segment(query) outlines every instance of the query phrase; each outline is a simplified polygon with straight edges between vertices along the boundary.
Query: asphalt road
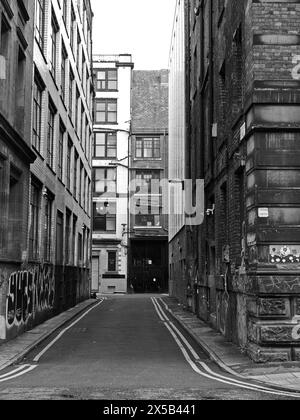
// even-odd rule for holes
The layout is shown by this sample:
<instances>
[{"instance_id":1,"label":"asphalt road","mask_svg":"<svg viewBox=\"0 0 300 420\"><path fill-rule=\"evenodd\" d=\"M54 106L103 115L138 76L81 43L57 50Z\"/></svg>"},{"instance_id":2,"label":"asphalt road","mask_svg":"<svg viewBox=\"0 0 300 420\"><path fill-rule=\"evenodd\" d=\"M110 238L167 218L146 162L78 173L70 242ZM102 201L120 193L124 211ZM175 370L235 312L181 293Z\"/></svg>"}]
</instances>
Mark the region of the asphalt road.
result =
<instances>
[{"instance_id":1,"label":"asphalt road","mask_svg":"<svg viewBox=\"0 0 300 420\"><path fill-rule=\"evenodd\" d=\"M178 325L174 325L187 341L174 330L161 312L159 315L150 296L125 296L109 298L90 312L74 326L67 331L45 352L37 363L33 360L57 337L57 333L46 342L30 353L20 365L12 367L0 373L0 399L4 400L29 399L33 400L44 399L70 399L123 400L134 399L159 400L163 399L180 400L186 399L207 400L265 400L292 399L286 396L257 391L246 384L237 384L214 365L192 339L186 336ZM214 375L208 374L206 367L212 371Z\"/></svg>"}]
</instances>

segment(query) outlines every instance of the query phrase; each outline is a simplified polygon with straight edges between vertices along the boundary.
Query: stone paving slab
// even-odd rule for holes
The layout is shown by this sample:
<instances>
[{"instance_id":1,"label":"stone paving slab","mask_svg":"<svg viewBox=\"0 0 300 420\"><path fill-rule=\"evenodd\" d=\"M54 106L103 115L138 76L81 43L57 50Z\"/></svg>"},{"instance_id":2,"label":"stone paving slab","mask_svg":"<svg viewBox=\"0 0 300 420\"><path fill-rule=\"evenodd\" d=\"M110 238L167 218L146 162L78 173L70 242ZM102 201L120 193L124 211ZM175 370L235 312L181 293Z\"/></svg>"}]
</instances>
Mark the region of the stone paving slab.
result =
<instances>
[{"instance_id":1,"label":"stone paving slab","mask_svg":"<svg viewBox=\"0 0 300 420\"><path fill-rule=\"evenodd\" d=\"M300 391L300 363L295 362L291 363L283 364L258 365L253 362L235 345L226 341L225 337L211 328L192 313L187 311L182 305L179 305L176 299L169 297L163 297L163 300L167 306L169 311L182 326L200 345L204 349L211 359L227 372L239 377L255 380L271 385L279 386L286 390L295 390Z\"/></svg>"},{"instance_id":2,"label":"stone paving slab","mask_svg":"<svg viewBox=\"0 0 300 420\"><path fill-rule=\"evenodd\" d=\"M34 329L23 334L15 339L1 345L0 346L0 371L12 365L17 363L25 357L31 350L51 336L56 331L65 325L70 321L82 313L87 309L97 304L100 301L88 300L81 303L75 307L53 318L38 326Z\"/></svg>"}]
</instances>

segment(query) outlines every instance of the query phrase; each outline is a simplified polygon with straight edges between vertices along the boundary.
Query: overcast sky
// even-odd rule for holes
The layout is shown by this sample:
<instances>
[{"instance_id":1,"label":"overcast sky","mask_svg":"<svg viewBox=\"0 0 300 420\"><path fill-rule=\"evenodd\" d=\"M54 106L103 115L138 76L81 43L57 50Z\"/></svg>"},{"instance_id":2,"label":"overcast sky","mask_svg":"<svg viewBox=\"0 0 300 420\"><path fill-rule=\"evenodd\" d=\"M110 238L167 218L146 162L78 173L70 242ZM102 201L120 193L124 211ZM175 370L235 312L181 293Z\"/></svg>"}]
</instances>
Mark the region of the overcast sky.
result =
<instances>
[{"instance_id":1,"label":"overcast sky","mask_svg":"<svg viewBox=\"0 0 300 420\"><path fill-rule=\"evenodd\" d=\"M176 0L91 0L94 13L94 54L109 54L132 53L135 64L135 69L142 70L147 69L151 70L167 68L168 64L169 52Z\"/></svg>"}]
</instances>

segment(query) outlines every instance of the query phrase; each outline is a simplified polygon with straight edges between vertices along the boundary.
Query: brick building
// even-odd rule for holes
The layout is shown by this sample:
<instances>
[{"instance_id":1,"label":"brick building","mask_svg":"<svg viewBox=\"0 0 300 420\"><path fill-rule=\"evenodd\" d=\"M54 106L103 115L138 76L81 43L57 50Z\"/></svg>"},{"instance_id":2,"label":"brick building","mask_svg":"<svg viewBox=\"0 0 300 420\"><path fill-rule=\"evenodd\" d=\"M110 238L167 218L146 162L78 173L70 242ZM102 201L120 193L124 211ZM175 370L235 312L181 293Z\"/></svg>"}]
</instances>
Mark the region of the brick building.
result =
<instances>
[{"instance_id":1,"label":"brick building","mask_svg":"<svg viewBox=\"0 0 300 420\"><path fill-rule=\"evenodd\" d=\"M129 160L129 151L131 108L132 72L134 65L131 54L121 54L119 55L95 55L93 63L96 90L93 159L93 264L92 287L93 292L100 292L106 294L127 293L128 257L128 225L129 221L128 204Z\"/></svg>"},{"instance_id":2,"label":"brick building","mask_svg":"<svg viewBox=\"0 0 300 420\"><path fill-rule=\"evenodd\" d=\"M32 3L17 2L0 2L0 341L8 337L7 324L8 320L6 308L6 297L11 291L11 273L19 271L27 257L27 240L29 199L30 165L35 160L35 155L31 149L30 133L31 121L31 107L26 105L31 103L33 55L33 27L34 7ZM20 312L18 316L22 317L27 316Z\"/></svg>"},{"instance_id":3,"label":"brick building","mask_svg":"<svg viewBox=\"0 0 300 420\"><path fill-rule=\"evenodd\" d=\"M129 245L129 270L130 284L136 292L168 291L168 227L167 200L168 190L162 184L159 188L159 183L168 178L168 70L161 70L157 71L133 71L132 98L132 122L130 175L134 191L130 191L133 195L130 208Z\"/></svg>"},{"instance_id":4,"label":"brick building","mask_svg":"<svg viewBox=\"0 0 300 420\"><path fill-rule=\"evenodd\" d=\"M18 69L17 85L27 76L25 86L26 100L18 93L17 105L22 97L23 110L28 114L26 122L26 140L31 146L37 156L30 169L30 178L21 190L26 198L26 204L24 212L24 241L21 266L6 273L7 295L2 339L10 339L53 315L69 308L90 295L91 188L91 157L93 92L91 57L91 48L92 12L89 0L78 1L36 0L29 25L31 36L28 40L29 45L34 44L30 56L31 62L26 70L22 67ZM20 18L26 11L23 1L13 2L19 6L17 25L17 33L21 42L26 46L26 42L20 34L22 27ZM18 60L19 67L23 62L23 56L19 51ZM14 115L22 117L22 107ZM20 188L15 203L20 201ZM12 51L13 43L9 43L9 51ZM11 184L14 188L16 181L10 180ZM20 85L18 92L25 91ZM26 233L26 220L28 220L28 229ZM16 225L22 224L16 220ZM9 238L9 243L15 243Z\"/></svg>"},{"instance_id":5,"label":"brick building","mask_svg":"<svg viewBox=\"0 0 300 420\"><path fill-rule=\"evenodd\" d=\"M186 61L187 75L187 149L186 162L191 178L205 178L206 216L203 226L187 228L186 242L186 255L193 251L191 258L186 260L185 280L194 290L193 308L201 318L211 323L228 338L246 350L251 357L257 362L299 360L300 343L297 325L300 296L299 184L300 88L299 81L300 11L298 2L242 1L202 1L194 0L185 5L188 16L186 45L190 55Z\"/></svg>"}]
</instances>

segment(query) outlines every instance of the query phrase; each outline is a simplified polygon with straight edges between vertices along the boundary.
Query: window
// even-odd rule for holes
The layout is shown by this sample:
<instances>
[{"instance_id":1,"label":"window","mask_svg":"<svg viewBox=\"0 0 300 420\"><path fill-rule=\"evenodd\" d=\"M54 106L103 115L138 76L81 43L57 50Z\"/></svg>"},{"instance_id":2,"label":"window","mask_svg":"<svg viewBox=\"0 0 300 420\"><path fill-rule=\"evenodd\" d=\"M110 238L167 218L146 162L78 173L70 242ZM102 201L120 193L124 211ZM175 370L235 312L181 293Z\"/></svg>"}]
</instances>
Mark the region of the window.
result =
<instances>
[{"instance_id":1,"label":"window","mask_svg":"<svg viewBox=\"0 0 300 420\"><path fill-rule=\"evenodd\" d=\"M80 119L80 94L78 89L76 86L76 96L75 113L75 129L77 133L79 133Z\"/></svg>"},{"instance_id":2,"label":"window","mask_svg":"<svg viewBox=\"0 0 300 420\"><path fill-rule=\"evenodd\" d=\"M5 15L2 15L1 24L0 44L0 56L7 58L9 45L9 40L10 28L9 24L4 16Z\"/></svg>"},{"instance_id":3,"label":"window","mask_svg":"<svg viewBox=\"0 0 300 420\"><path fill-rule=\"evenodd\" d=\"M47 263L51 261L52 237L52 217L53 199L49 192L47 192L47 194L45 198L45 221L44 242L44 259Z\"/></svg>"},{"instance_id":4,"label":"window","mask_svg":"<svg viewBox=\"0 0 300 420\"><path fill-rule=\"evenodd\" d=\"M64 215L59 211L57 211L56 228L56 265L58 265L62 266L63 265L64 251L63 243L64 239Z\"/></svg>"},{"instance_id":5,"label":"window","mask_svg":"<svg viewBox=\"0 0 300 420\"><path fill-rule=\"evenodd\" d=\"M136 143L136 158L154 159L158 159L161 158L161 143L160 138L152 138L148 137L150 138L137 138Z\"/></svg>"},{"instance_id":6,"label":"window","mask_svg":"<svg viewBox=\"0 0 300 420\"><path fill-rule=\"evenodd\" d=\"M88 186L87 195L88 199L87 197L88 202L87 207L87 212L90 217L91 211L91 181L88 177Z\"/></svg>"},{"instance_id":7,"label":"window","mask_svg":"<svg viewBox=\"0 0 300 420\"><path fill-rule=\"evenodd\" d=\"M55 111L51 102L49 103L48 116L48 125L47 146L47 164L51 167L49 168L53 168L54 148L54 135L55 115L56 111Z\"/></svg>"},{"instance_id":8,"label":"window","mask_svg":"<svg viewBox=\"0 0 300 420\"><path fill-rule=\"evenodd\" d=\"M100 70L96 71L96 87L97 91L114 91L118 90L118 74L117 70Z\"/></svg>"},{"instance_id":9,"label":"window","mask_svg":"<svg viewBox=\"0 0 300 420\"><path fill-rule=\"evenodd\" d=\"M66 90L66 71L67 57L67 53L65 48L63 44L62 48L62 52L61 71L61 93L63 101L65 102Z\"/></svg>"},{"instance_id":10,"label":"window","mask_svg":"<svg viewBox=\"0 0 300 420\"><path fill-rule=\"evenodd\" d=\"M72 240L72 261L75 266L76 260L76 238L77 222L77 218L74 214L73 219L73 223Z\"/></svg>"},{"instance_id":11,"label":"window","mask_svg":"<svg viewBox=\"0 0 300 420\"><path fill-rule=\"evenodd\" d=\"M54 11L52 10L51 31L50 35L51 51L51 56L50 60L51 70L52 75L56 80L57 62L57 49L58 47L57 42L57 38L58 30L59 30L57 21L54 14Z\"/></svg>"},{"instance_id":12,"label":"window","mask_svg":"<svg viewBox=\"0 0 300 420\"><path fill-rule=\"evenodd\" d=\"M116 203L106 202L98 202L94 204L93 230L96 232L116 232L116 214L117 208Z\"/></svg>"},{"instance_id":13,"label":"window","mask_svg":"<svg viewBox=\"0 0 300 420\"><path fill-rule=\"evenodd\" d=\"M117 123L117 100L112 100L108 99L106 100L97 100L96 103L96 123L102 123L106 124L110 123L113 124Z\"/></svg>"},{"instance_id":14,"label":"window","mask_svg":"<svg viewBox=\"0 0 300 420\"><path fill-rule=\"evenodd\" d=\"M108 254L108 272L116 272L117 270L117 252L115 251L109 251Z\"/></svg>"},{"instance_id":15,"label":"window","mask_svg":"<svg viewBox=\"0 0 300 420\"><path fill-rule=\"evenodd\" d=\"M156 171L136 171L136 193L149 194L159 194L161 193L161 189L159 184L160 180L160 171L158 170Z\"/></svg>"},{"instance_id":16,"label":"window","mask_svg":"<svg viewBox=\"0 0 300 420\"><path fill-rule=\"evenodd\" d=\"M80 73L80 60L81 44L81 40L79 32L77 32L77 65L79 75Z\"/></svg>"},{"instance_id":17,"label":"window","mask_svg":"<svg viewBox=\"0 0 300 420\"><path fill-rule=\"evenodd\" d=\"M34 260L38 259L39 253L39 228L40 206L40 190L36 184L32 183L31 186L30 209L30 216L29 239L29 258Z\"/></svg>"},{"instance_id":18,"label":"window","mask_svg":"<svg viewBox=\"0 0 300 420\"><path fill-rule=\"evenodd\" d=\"M82 208L84 208L85 194L85 171L82 163L81 167L80 176L81 191L80 200L80 204Z\"/></svg>"},{"instance_id":19,"label":"window","mask_svg":"<svg viewBox=\"0 0 300 420\"><path fill-rule=\"evenodd\" d=\"M65 260L66 264L69 264L70 262L70 249L71 231L71 213L68 209L66 212L65 237Z\"/></svg>"},{"instance_id":20,"label":"window","mask_svg":"<svg viewBox=\"0 0 300 420\"><path fill-rule=\"evenodd\" d=\"M24 129L25 115L25 81L26 63L26 59L25 54L22 48L19 48L17 66L16 78L15 83L16 90L15 91L16 95L15 100L16 109L15 116L16 126L22 133Z\"/></svg>"},{"instance_id":21,"label":"window","mask_svg":"<svg viewBox=\"0 0 300 420\"><path fill-rule=\"evenodd\" d=\"M67 23L68 7L68 1L66 0L62 0L63 6L62 4L63 15L63 19L66 26Z\"/></svg>"},{"instance_id":22,"label":"window","mask_svg":"<svg viewBox=\"0 0 300 420\"><path fill-rule=\"evenodd\" d=\"M148 214L137 214L135 217L135 225L136 227L157 228L161 227L161 215L159 207L157 207L157 210L153 209L153 206L150 205L148 208ZM145 211L142 212L145 213Z\"/></svg>"},{"instance_id":23,"label":"window","mask_svg":"<svg viewBox=\"0 0 300 420\"><path fill-rule=\"evenodd\" d=\"M64 149L64 140L65 128L61 122L60 126L59 135L58 154L58 176L60 180L63 180L63 165L64 153L63 155Z\"/></svg>"},{"instance_id":24,"label":"window","mask_svg":"<svg viewBox=\"0 0 300 420\"><path fill-rule=\"evenodd\" d=\"M82 51L82 63L81 72L83 88L85 87L85 77L86 63L85 54L83 50Z\"/></svg>"},{"instance_id":25,"label":"window","mask_svg":"<svg viewBox=\"0 0 300 420\"><path fill-rule=\"evenodd\" d=\"M85 111L83 103L81 105L81 140L80 138L83 149L84 151L86 147L86 137L85 139L86 131L86 125L85 127L86 120Z\"/></svg>"},{"instance_id":26,"label":"window","mask_svg":"<svg viewBox=\"0 0 300 420\"><path fill-rule=\"evenodd\" d=\"M79 233L78 236L78 264L82 264L83 260L83 238L81 233Z\"/></svg>"},{"instance_id":27,"label":"window","mask_svg":"<svg viewBox=\"0 0 300 420\"><path fill-rule=\"evenodd\" d=\"M74 191L73 191L75 199L77 199L78 187L78 166L79 156L77 152L75 150L74 165Z\"/></svg>"},{"instance_id":28,"label":"window","mask_svg":"<svg viewBox=\"0 0 300 420\"><path fill-rule=\"evenodd\" d=\"M70 33L70 39L71 47L74 55L75 47L75 42L76 24L76 19L74 9L72 4L71 9L71 16Z\"/></svg>"},{"instance_id":29,"label":"window","mask_svg":"<svg viewBox=\"0 0 300 420\"><path fill-rule=\"evenodd\" d=\"M106 193L115 195L117 190L116 181L117 173L116 169L112 168L113 169L97 168L99 169L94 169L93 173L94 175L94 193L98 195L102 195Z\"/></svg>"},{"instance_id":30,"label":"window","mask_svg":"<svg viewBox=\"0 0 300 420\"><path fill-rule=\"evenodd\" d=\"M95 135L94 152L94 158L108 158L115 159L117 156L117 135L114 133L96 133Z\"/></svg>"},{"instance_id":31,"label":"window","mask_svg":"<svg viewBox=\"0 0 300 420\"><path fill-rule=\"evenodd\" d=\"M82 207L82 201L83 195L82 197L83 189L83 180L82 182L83 178L83 164L80 160L80 164L79 181L79 203Z\"/></svg>"},{"instance_id":32,"label":"window","mask_svg":"<svg viewBox=\"0 0 300 420\"><path fill-rule=\"evenodd\" d=\"M71 140L69 138L68 142L67 155L67 160L66 177L66 186L69 191L71 190L71 160L73 145Z\"/></svg>"},{"instance_id":33,"label":"window","mask_svg":"<svg viewBox=\"0 0 300 420\"><path fill-rule=\"evenodd\" d=\"M89 193L89 189L88 176L86 172L85 173L85 190L84 205L84 209L87 213L88 211L88 205Z\"/></svg>"},{"instance_id":34,"label":"window","mask_svg":"<svg viewBox=\"0 0 300 420\"><path fill-rule=\"evenodd\" d=\"M23 217L23 195L24 185L22 179L22 172L13 165L11 163L10 168L9 186L8 203L8 217L5 223L8 229L6 234L7 238L8 253L7 256L11 258L17 259L21 259L21 251L23 235L22 225Z\"/></svg>"},{"instance_id":35,"label":"window","mask_svg":"<svg viewBox=\"0 0 300 420\"><path fill-rule=\"evenodd\" d=\"M45 0L36 0L36 5L35 20L36 24L35 29L35 36L39 45L42 50L44 49L44 32L45 12Z\"/></svg>"},{"instance_id":36,"label":"window","mask_svg":"<svg viewBox=\"0 0 300 420\"><path fill-rule=\"evenodd\" d=\"M73 96L74 80L75 78L73 73L70 67L70 72L69 89L69 114L71 118L72 120L73 118Z\"/></svg>"},{"instance_id":37,"label":"window","mask_svg":"<svg viewBox=\"0 0 300 420\"><path fill-rule=\"evenodd\" d=\"M33 92L33 145L39 153L41 149L41 130L42 108L42 97L44 88L41 84L37 77L36 77L34 81Z\"/></svg>"}]
</instances>

